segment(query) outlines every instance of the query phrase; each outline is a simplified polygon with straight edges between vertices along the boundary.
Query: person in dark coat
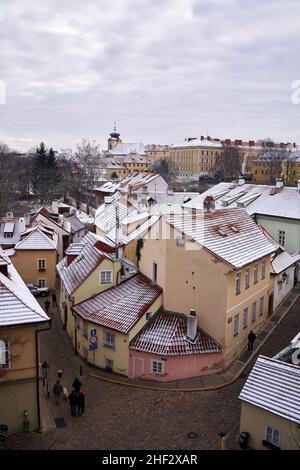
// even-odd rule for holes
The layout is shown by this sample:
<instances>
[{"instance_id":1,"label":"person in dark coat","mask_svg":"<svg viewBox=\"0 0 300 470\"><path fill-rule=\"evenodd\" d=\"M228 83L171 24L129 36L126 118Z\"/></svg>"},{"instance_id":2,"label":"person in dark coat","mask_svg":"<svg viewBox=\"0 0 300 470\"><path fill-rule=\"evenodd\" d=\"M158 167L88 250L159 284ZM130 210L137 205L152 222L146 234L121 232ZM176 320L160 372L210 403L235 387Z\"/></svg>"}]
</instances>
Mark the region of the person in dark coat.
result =
<instances>
[{"instance_id":1,"label":"person in dark coat","mask_svg":"<svg viewBox=\"0 0 300 470\"><path fill-rule=\"evenodd\" d=\"M55 305L57 308L57 301L55 289L52 293L52 304L53 308Z\"/></svg>"},{"instance_id":2,"label":"person in dark coat","mask_svg":"<svg viewBox=\"0 0 300 470\"><path fill-rule=\"evenodd\" d=\"M252 351L253 349L253 345L256 338L256 337L255 333L251 330L248 336L248 351Z\"/></svg>"},{"instance_id":3,"label":"person in dark coat","mask_svg":"<svg viewBox=\"0 0 300 470\"><path fill-rule=\"evenodd\" d=\"M80 416L84 416L85 406L85 395L83 390L81 388L78 397L78 413L82 415Z\"/></svg>"},{"instance_id":4,"label":"person in dark coat","mask_svg":"<svg viewBox=\"0 0 300 470\"><path fill-rule=\"evenodd\" d=\"M72 416L76 416L77 408L77 401L76 396L74 392L74 390L73 389L71 393L68 398L68 399L70 403L71 412Z\"/></svg>"},{"instance_id":5,"label":"person in dark coat","mask_svg":"<svg viewBox=\"0 0 300 470\"><path fill-rule=\"evenodd\" d=\"M45 302L45 310L47 314L49 311L50 305L50 301L47 299Z\"/></svg>"},{"instance_id":6,"label":"person in dark coat","mask_svg":"<svg viewBox=\"0 0 300 470\"><path fill-rule=\"evenodd\" d=\"M60 397L63 392L63 389L61 384L59 380L57 380L53 387L53 393L57 404L59 403Z\"/></svg>"},{"instance_id":7,"label":"person in dark coat","mask_svg":"<svg viewBox=\"0 0 300 470\"><path fill-rule=\"evenodd\" d=\"M80 389L82 385L82 384L77 377L76 377L72 385L73 388L75 393L76 394L78 395L80 391Z\"/></svg>"}]
</instances>

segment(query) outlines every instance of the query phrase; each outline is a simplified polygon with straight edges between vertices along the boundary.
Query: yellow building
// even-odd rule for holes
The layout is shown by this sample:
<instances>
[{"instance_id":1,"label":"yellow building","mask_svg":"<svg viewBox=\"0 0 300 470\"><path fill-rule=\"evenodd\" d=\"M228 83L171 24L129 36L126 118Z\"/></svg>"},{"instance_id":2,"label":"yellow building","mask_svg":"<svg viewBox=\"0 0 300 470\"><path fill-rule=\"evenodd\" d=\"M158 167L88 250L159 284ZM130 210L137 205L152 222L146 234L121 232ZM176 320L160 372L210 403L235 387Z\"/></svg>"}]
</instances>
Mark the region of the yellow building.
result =
<instances>
[{"instance_id":1,"label":"yellow building","mask_svg":"<svg viewBox=\"0 0 300 470\"><path fill-rule=\"evenodd\" d=\"M274 358L259 356L243 388L239 397L242 401L241 412L240 432L248 433L248 447L257 450L270 449L293 450L299 450L300 434L300 410L299 399L300 377L300 367Z\"/></svg>"},{"instance_id":2,"label":"yellow building","mask_svg":"<svg viewBox=\"0 0 300 470\"><path fill-rule=\"evenodd\" d=\"M245 345L250 330L259 331L268 317L270 272L270 254L276 251L276 247L266 239L261 230L243 209L224 209L207 213L174 215L163 217L150 228L141 251L140 270L163 288L163 305L166 310L184 313L187 316L192 308L196 311L199 326L219 343L223 347L226 363L235 357Z\"/></svg>"},{"instance_id":3,"label":"yellow building","mask_svg":"<svg viewBox=\"0 0 300 470\"><path fill-rule=\"evenodd\" d=\"M99 237L89 231L80 242L70 245L66 251L66 256L57 266L57 270L61 281L60 290L60 310L63 323L72 341L75 350L77 350L77 345L75 321L71 308L76 304L86 299L118 284L121 278L121 262L116 260L111 256L101 250Z\"/></svg>"},{"instance_id":4,"label":"yellow building","mask_svg":"<svg viewBox=\"0 0 300 470\"><path fill-rule=\"evenodd\" d=\"M0 256L0 423L8 426L8 432L20 432L26 425L26 430L35 431L41 428L40 401L40 390L39 341L40 333L50 327L50 320L27 288L11 262L2 252Z\"/></svg>"},{"instance_id":5,"label":"yellow building","mask_svg":"<svg viewBox=\"0 0 300 470\"><path fill-rule=\"evenodd\" d=\"M14 249L14 254L12 257L12 261L17 270L26 284L34 284L40 287L48 287L52 289L55 287L56 273L56 266L58 254L57 252L58 244L58 237L53 228L44 225L40 224L28 230L21 235L21 239L16 245Z\"/></svg>"},{"instance_id":6,"label":"yellow building","mask_svg":"<svg viewBox=\"0 0 300 470\"><path fill-rule=\"evenodd\" d=\"M277 179L282 178L284 182L287 186L296 186L300 178L300 157L298 153L294 152L290 154L282 156L282 161L276 161L277 157L267 156L269 155L262 156L252 161L249 168L253 176L252 177L253 181L262 184L274 184Z\"/></svg>"},{"instance_id":7,"label":"yellow building","mask_svg":"<svg viewBox=\"0 0 300 470\"><path fill-rule=\"evenodd\" d=\"M162 289L156 285L152 285L151 281L141 274L136 274L114 287L75 305L73 309L76 320L78 352L90 363L105 370L128 376L129 372L129 343L144 326L151 317L158 311L162 304Z\"/></svg>"}]
</instances>

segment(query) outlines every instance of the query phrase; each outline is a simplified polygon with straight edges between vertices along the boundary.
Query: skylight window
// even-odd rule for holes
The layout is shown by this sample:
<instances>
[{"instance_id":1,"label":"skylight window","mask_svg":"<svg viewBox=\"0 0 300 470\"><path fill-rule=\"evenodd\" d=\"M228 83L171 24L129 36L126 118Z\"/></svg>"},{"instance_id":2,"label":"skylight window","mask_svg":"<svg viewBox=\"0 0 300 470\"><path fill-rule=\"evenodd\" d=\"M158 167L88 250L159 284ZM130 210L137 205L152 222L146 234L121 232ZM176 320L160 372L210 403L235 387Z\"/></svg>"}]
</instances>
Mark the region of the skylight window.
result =
<instances>
[{"instance_id":1,"label":"skylight window","mask_svg":"<svg viewBox=\"0 0 300 470\"><path fill-rule=\"evenodd\" d=\"M221 229L219 229L218 232L221 236L226 237L227 235L225 231Z\"/></svg>"},{"instance_id":2,"label":"skylight window","mask_svg":"<svg viewBox=\"0 0 300 470\"><path fill-rule=\"evenodd\" d=\"M235 226L233 225L230 227L233 232L238 233L239 233L239 229Z\"/></svg>"}]
</instances>

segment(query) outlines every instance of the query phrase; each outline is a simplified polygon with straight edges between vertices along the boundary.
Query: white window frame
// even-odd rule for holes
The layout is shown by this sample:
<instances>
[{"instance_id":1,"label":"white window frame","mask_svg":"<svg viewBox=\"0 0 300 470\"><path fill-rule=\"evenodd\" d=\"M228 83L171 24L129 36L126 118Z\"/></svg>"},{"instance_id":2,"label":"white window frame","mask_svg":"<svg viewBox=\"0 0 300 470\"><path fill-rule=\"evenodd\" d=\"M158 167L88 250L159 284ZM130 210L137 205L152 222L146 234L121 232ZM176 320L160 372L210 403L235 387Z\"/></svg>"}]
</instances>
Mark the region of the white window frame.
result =
<instances>
[{"instance_id":1,"label":"white window frame","mask_svg":"<svg viewBox=\"0 0 300 470\"><path fill-rule=\"evenodd\" d=\"M266 277L266 259L263 259L261 263L261 278L263 281Z\"/></svg>"},{"instance_id":2,"label":"white window frame","mask_svg":"<svg viewBox=\"0 0 300 470\"><path fill-rule=\"evenodd\" d=\"M272 444L278 447L280 447L280 431L268 425L266 425L265 435L265 439L267 442ZM274 440L274 436L275 432L278 433L277 439L276 437ZM276 442L273 441L276 440Z\"/></svg>"},{"instance_id":3,"label":"white window frame","mask_svg":"<svg viewBox=\"0 0 300 470\"><path fill-rule=\"evenodd\" d=\"M237 274L236 272L235 289L235 295L237 295L241 293L241 286L242 276L242 272L238 272Z\"/></svg>"},{"instance_id":4,"label":"white window frame","mask_svg":"<svg viewBox=\"0 0 300 470\"><path fill-rule=\"evenodd\" d=\"M45 278L39 278L38 280L37 278L37 283L38 287L47 287L47 279ZM40 282L41 281L43 282Z\"/></svg>"},{"instance_id":5,"label":"white window frame","mask_svg":"<svg viewBox=\"0 0 300 470\"><path fill-rule=\"evenodd\" d=\"M239 317L240 317L239 313L234 316L233 327L233 337L238 336L239 332L239 325L240 321Z\"/></svg>"},{"instance_id":6,"label":"white window frame","mask_svg":"<svg viewBox=\"0 0 300 470\"><path fill-rule=\"evenodd\" d=\"M152 359L151 362L151 372L155 374L163 375L164 373L164 363L163 361L155 360Z\"/></svg>"},{"instance_id":7,"label":"white window frame","mask_svg":"<svg viewBox=\"0 0 300 470\"><path fill-rule=\"evenodd\" d=\"M41 258L37 260L37 266L39 271L45 270L47 265L46 263L46 259L42 258L44 259Z\"/></svg>"},{"instance_id":8,"label":"white window frame","mask_svg":"<svg viewBox=\"0 0 300 470\"><path fill-rule=\"evenodd\" d=\"M251 275L251 271L250 267L246 269L245 278L245 289L248 289L250 286Z\"/></svg>"},{"instance_id":9,"label":"white window frame","mask_svg":"<svg viewBox=\"0 0 300 470\"><path fill-rule=\"evenodd\" d=\"M9 369L11 366L11 356L10 352L11 346L9 341L2 339L0 339L0 370L3 369Z\"/></svg>"},{"instance_id":10,"label":"white window frame","mask_svg":"<svg viewBox=\"0 0 300 470\"><path fill-rule=\"evenodd\" d=\"M255 322L257 318L257 301L255 301L254 303L253 301L252 308L252 322Z\"/></svg>"},{"instance_id":11,"label":"white window frame","mask_svg":"<svg viewBox=\"0 0 300 470\"><path fill-rule=\"evenodd\" d=\"M248 323L249 309L247 306L245 309L244 307L243 314L243 329L246 329L248 327Z\"/></svg>"},{"instance_id":12,"label":"white window frame","mask_svg":"<svg viewBox=\"0 0 300 470\"><path fill-rule=\"evenodd\" d=\"M262 316L264 313L264 296L262 297L260 297L260 303L259 312L259 316Z\"/></svg>"},{"instance_id":13,"label":"white window frame","mask_svg":"<svg viewBox=\"0 0 300 470\"><path fill-rule=\"evenodd\" d=\"M184 238L177 237L176 240L176 246L180 247L185 246L185 242Z\"/></svg>"},{"instance_id":14,"label":"white window frame","mask_svg":"<svg viewBox=\"0 0 300 470\"><path fill-rule=\"evenodd\" d=\"M111 270L101 270L99 274L99 281L101 285L110 284L112 284L113 275L113 271ZM104 277L104 280L102 280L102 277ZM109 279L106 278L109 277Z\"/></svg>"},{"instance_id":15,"label":"white window frame","mask_svg":"<svg viewBox=\"0 0 300 470\"><path fill-rule=\"evenodd\" d=\"M254 268L254 284L258 283L258 274L259 270L258 263L255 263Z\"/></svg>"},{"instance_id":16,"label":"white window frame","mask_svg":"<svg viewBox=\"0 0 300 470\"><path fill-rule=\"evenodd\" d=\"M115 334L113 333L108 331L104 331L103 336L103 345L110 348L115 349Z\"/></svg>"},{"instance_id":17,"label":"white window frame","mask_svg":"<svg viewBox=\"0 0 300 470\"><path fill-rule=\"evenodd\" d=\"M285 246L285 242L286 232L282 230L279 230L278 233L278 242L281 246Z\"/></svg>"}]
</instances>

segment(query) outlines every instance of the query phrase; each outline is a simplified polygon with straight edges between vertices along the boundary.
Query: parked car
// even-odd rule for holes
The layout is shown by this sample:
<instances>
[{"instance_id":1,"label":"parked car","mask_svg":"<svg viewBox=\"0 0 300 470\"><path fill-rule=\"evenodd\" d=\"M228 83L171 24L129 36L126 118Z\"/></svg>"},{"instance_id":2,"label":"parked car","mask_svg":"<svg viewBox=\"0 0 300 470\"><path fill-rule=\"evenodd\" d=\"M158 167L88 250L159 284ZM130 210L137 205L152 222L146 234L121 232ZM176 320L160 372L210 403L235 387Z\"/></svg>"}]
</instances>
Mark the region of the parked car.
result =
<instances>
[{"instance_id":1,"label":"parked car","mask_svg":"<svg viewBox=\"0 0 300 470\"><path fill-rule=\"evenodd\" d=\"M48 287L40 287L34 284L27 284L27 286L31 293L36 297L40 296L44 297L48 296L50 292L50 288Z\"/></svg>"}]
</instances>

